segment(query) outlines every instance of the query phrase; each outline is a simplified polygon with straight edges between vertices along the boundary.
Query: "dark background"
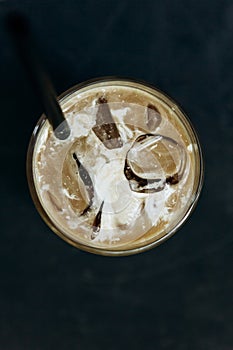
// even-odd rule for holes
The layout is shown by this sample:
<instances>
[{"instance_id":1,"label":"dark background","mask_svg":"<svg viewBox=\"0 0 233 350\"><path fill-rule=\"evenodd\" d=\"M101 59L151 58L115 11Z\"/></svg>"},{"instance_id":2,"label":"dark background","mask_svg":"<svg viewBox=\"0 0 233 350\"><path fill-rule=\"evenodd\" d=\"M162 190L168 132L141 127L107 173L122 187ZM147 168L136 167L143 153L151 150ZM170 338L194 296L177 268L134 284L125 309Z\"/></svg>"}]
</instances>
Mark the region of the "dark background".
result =
<instances>
[{"instance_id":1,"label":"dark background","mask_svg":"<svg viewBox=\"0 0 233 350\"><path fill-rule=\"evenodd\" d=\"M232 298L233 286L232 276L233 206L233 97L233 0L182 0L126 1L30 0L8 1L0 0L0 45L1 161L1 182L0 305L0 350L95 349L114 349L233 350ZM17 9L28 15L33 25L35 35L43 48L45 62L59 94L76 83L95 77L110 75L128 76L145 80L157 86L178 101L190 117L199 134L203 149L206 169L205 184L199 204L187 224L172 238L154 250L138 255L122 258L110 258L97 256L79 251L65 243L50 231L39 216L31 200L27 185L25 171L26 150L32 130L43 109L34 96L3 26L3 19L7 11Z\"/></svg>"}]
</instances>

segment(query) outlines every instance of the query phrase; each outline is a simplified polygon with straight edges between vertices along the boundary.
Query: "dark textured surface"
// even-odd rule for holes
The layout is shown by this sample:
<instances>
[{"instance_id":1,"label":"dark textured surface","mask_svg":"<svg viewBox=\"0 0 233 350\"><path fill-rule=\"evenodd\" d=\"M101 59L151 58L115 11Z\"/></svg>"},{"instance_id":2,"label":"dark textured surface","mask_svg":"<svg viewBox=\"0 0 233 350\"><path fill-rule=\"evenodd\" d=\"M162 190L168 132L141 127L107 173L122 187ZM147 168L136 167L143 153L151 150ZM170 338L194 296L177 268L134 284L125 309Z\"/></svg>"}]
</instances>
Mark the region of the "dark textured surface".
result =
<instances>
[{"instance_id":1,"label":"dark textured surface","mask_svg":"<svg viewBox=\"0 0 233 350\"><path fill-rule=\"evenodd\" d=\"M181 0L171 1L165 0L145 1L131 0L121 1L33 0L4 1L0 0L0 13L1 141L1 198L0 291L0 350L97 349L118 349L233 350L232 298L233 286L232 277L233 155L233 4L231 0L209 0L203 1ZM129 76L146 80L162 89L179 102L189 115L199 133L205 157L206 167L205 185L200 202L188 223L171 239L156 249L140 255L124 258L105 258L81 252L69 246L53 234L40 219L29 196L25 174L25 160L28 141L34 126L42 110L31 90L3 27L3 17L9 9L19 9L28 15L33 24L35 33L44 49L44 57L59 93L76 83L96 76L113 75Z\"/></svg>"}]
</instances>

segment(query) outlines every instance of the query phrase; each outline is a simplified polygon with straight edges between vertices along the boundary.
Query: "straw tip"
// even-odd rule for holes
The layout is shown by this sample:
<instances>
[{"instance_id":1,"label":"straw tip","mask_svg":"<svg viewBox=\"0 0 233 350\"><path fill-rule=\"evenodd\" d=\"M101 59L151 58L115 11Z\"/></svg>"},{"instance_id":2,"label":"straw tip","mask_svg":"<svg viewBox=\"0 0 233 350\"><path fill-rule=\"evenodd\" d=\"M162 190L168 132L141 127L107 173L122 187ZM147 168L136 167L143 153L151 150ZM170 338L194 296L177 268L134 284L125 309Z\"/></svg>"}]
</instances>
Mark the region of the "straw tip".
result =
<instances>
[{"instance_id":1,"label":"straw tip","mask_svg":"<svg viewBox=\"0 0 233 350\"><path fill-rule=\"evenodd\" d=\"M65 140L69 137L71 132L67 122L65 121L61 123L54 131L55 137L60 140Z\"/></svg>"}]
</instances>

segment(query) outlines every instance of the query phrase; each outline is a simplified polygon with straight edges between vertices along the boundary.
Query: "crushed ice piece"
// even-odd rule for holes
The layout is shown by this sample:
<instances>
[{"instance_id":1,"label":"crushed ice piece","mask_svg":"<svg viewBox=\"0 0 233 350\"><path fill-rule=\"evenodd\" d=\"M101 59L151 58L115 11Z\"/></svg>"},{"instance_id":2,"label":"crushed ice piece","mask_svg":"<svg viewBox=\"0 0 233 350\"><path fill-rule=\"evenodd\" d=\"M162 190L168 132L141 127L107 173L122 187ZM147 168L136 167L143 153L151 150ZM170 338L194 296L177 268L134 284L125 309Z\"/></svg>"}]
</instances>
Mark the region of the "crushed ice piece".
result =
<instances>
[{"instance_id":1,"label":"crushed ice piece","mask_svg":"<svg viewBox=\"0 0 233 350\"><path fill-rule=\"evenodd\" d=\"M44 191L48 191L50 189L50 185L49 184L45 184L41 186L41 190Z\"/></svg>"},{"instance_id":2,"label":"crushed ice piece","mask_svg":"<svg viewBox=\"0 0 233 350\"><path fill-rule=\"evenodd\" d=\"M190 143L187 147L188 152L192 153L191 152L193 151L193 145L191 144Z\"/></svg>"}]
</instances>

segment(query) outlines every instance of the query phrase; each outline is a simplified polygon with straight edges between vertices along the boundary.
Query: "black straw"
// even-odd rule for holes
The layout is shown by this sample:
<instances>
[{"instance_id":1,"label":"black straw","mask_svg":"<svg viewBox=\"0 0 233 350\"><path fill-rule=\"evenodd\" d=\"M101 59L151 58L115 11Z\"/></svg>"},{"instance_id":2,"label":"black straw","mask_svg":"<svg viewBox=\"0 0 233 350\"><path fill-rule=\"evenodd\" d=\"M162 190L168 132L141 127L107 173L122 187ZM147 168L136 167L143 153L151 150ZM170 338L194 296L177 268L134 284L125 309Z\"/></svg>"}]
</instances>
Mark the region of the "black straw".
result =
<instances>
[{"instance_id":1,"label":"black straw","mask_svg":"<svg viewBox=\"0 0 233 350\"><path fill-rule=\"evenodd\" d=\"M7 16L6 21L7 29L11 36L17 49L20 58L25 68L32 83L36 93L44 107L46 116L52 126L56 137L61 140L67 139L70 134L70 130L57 99L56 93L50 80L42 65L41 61L35 46L30 27L29 21L21 14L12 13Z\"/></svg>"}]
</instances>

